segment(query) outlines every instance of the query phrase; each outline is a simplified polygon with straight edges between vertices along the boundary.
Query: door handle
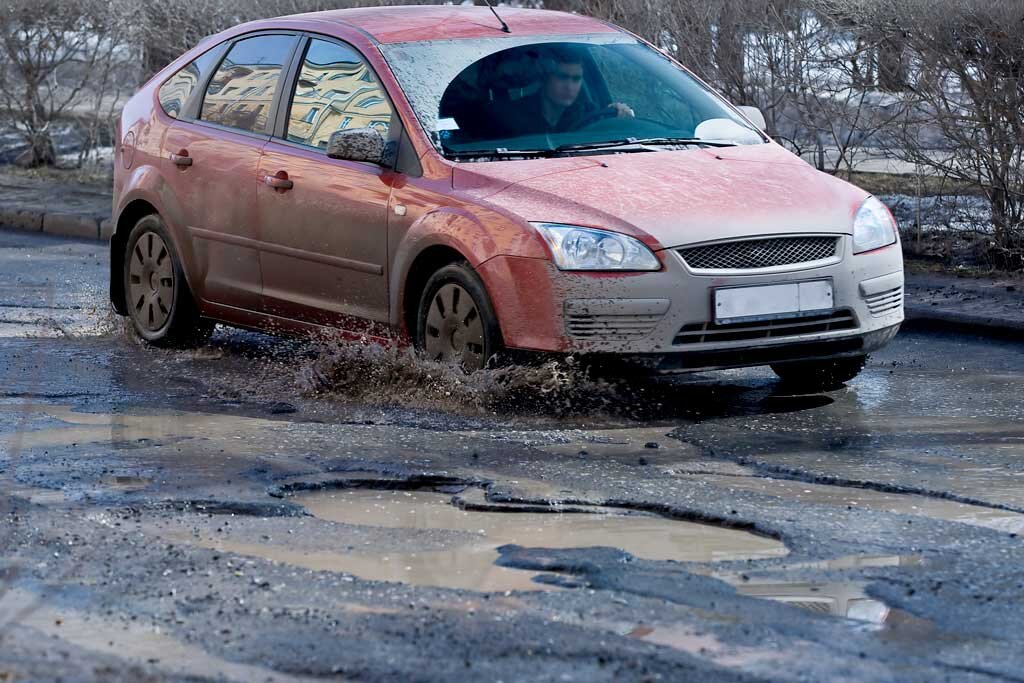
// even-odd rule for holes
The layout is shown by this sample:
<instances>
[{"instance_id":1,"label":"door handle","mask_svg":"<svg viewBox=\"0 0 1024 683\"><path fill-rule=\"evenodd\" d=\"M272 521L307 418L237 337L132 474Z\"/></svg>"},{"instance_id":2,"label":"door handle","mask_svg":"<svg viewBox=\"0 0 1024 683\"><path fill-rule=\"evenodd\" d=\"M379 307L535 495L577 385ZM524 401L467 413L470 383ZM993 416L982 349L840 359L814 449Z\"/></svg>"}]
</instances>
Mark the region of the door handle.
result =
<instances>
[{"instance_id":1,"label":"door handle","mask_svg":"<svg viewBox=\"0 0 1024 683\"><path fill-rule=\"evenodd\" d=\"M265 184L277 190L286 191L292 189L294 185L293 181L288 178L288 173L282 170L277 172L275 175L264 175L263 180Z\"/></svg>"},{"instance_id":2,"label":"door handle","mask_svg":"<svg viewBox=\"0 0 1024 683\"><path fill-rule=\"evenodd\" d=\"M184 168L193 165L193 160L186 149L182 149L177 153L172 153L168 156L172 162L180 168Z\"/></svg>"}]
</instances>

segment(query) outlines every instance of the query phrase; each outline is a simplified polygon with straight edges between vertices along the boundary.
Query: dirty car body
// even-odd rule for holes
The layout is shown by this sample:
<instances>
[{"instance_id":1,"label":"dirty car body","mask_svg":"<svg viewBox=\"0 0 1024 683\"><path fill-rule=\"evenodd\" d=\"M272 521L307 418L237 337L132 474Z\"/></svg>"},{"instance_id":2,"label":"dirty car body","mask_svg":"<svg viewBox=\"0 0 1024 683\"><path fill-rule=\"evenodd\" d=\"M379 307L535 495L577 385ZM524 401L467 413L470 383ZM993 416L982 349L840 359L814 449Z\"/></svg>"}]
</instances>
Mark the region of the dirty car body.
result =
<instances>
[{"instance_id":1,"label":"dirty car body","mask_svg":"<svg viewBox=\"0 0 1024 683\"><path fill-rule=\"evenodd\" d=\"M619 359L659 372L860 358L892 339L902 320L902 256L894 223L883 206L863 190L816 170L772 141L741 113L677 63L629 33L593 18L538 10L502 9L507 34L486 8L423 6L338 10L249 23L209 38L161 71L129 101L121 117L116 168L111 290L115 310L131 315L144 337L158 342L187 307L197 320L292 332L329 327L358 338L412 340L436 357L478 368L504 349ZM572 98L563 115L542 121L548 82ZM137 226L147 216L159 218L155 255L145 252L152 239Z\"/></svg>"}]
</instances>

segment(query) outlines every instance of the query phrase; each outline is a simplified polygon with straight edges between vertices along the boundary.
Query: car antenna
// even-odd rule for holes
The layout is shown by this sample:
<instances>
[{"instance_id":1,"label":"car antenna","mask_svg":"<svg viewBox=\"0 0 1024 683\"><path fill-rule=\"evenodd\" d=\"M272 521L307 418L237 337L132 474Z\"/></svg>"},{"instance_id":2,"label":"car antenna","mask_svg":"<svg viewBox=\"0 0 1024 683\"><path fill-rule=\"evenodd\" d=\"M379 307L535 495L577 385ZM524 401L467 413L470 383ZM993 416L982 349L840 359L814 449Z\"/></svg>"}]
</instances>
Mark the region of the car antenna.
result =
<instances>
[{"instance_id":1,"label":"car antenna","mask_svg":"<svg viewBox=\"0 0 1024 683\"><path fill-rule=\"evenodd\" d=\"M494 15L501 25L501 30L506 33L511 33L510 29L504 20L500 16L495 9L491 4L489 0L484 0L484 2Z\"/></svg>"}]
</instances>

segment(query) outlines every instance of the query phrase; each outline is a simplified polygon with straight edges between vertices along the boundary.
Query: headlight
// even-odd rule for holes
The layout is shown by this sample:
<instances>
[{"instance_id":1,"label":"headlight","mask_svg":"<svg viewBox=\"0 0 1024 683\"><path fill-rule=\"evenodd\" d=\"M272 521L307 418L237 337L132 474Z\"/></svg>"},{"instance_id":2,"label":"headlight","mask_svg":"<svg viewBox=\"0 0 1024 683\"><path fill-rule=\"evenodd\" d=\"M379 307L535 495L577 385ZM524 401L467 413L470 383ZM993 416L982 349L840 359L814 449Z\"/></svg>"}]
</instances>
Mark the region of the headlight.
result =
<instances>
[{"instance_id":1,"label":"headlight","mask_svg":"<svg viewBox=\"0 0 1024 683\"><path fill-rule=\"evenodd\" d=\"M874 197L869 197L861 206L854 219L854 253L856 254L884 247L894 243L897 238L896 225L890 213L883 203Z\"/></svg>"},{"instance_id":2,"label":"headlight","mask_svg":"<svg viewBox=\"0 0 1024 683\"><path fill-rule=\"evenodd\" d=\"M546 223L532 223L550 245L556 266L562 270L616 270L651 271L660 269L660 262L646 246L635 238L615 232L569 225Z\"/></svg>"}]
</instances>

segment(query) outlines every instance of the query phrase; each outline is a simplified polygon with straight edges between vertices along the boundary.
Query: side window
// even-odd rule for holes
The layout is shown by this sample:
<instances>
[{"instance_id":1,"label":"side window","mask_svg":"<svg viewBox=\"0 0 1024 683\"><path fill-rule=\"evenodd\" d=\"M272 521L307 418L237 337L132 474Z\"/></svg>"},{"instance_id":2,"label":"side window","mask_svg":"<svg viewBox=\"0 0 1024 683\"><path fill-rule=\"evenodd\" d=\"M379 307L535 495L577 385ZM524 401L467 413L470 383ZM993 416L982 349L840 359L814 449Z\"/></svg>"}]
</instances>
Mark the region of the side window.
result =
<instances>
[{"instance_id":1,"label":"side window","mask_svg":"<svg viewBox=\"0 0 1024 683\"><path fill-rule=\"evenodd\" d=\"M290 141L321 149L326 148L331 133L338 129L375 128L387 139L393 112L383 88L368 64L353 48L326 41L314 39L310 42L302 63L289 108L286 137Z\"/></svg>"},{"instance_id":2,"label":"side window","mask_svg":"<svg viewBox=\"0 0 1024 683\"><path fill-rule=\"evenodd\" d=\"M163 110L170 116L176 118L180 115L190 97L197 87L203 71L209 66L218 51L216 49L212 49L199 57L169 78L160 88L158 92L158 99Z\"/></svg>"},{"instance_id":3,"label":"side window","mask_svg":"<svg viewBox=\"0 0 1024 683\"><path fill-rule=\"evenodd\" d=\"M265 131L281 71L285 62L289 57L295 38L290 35L266 35L241 40L233 45L214 74L207 88L203 102L200 119L245 131L260 132Z\"/></svg>"}]
</instances>

